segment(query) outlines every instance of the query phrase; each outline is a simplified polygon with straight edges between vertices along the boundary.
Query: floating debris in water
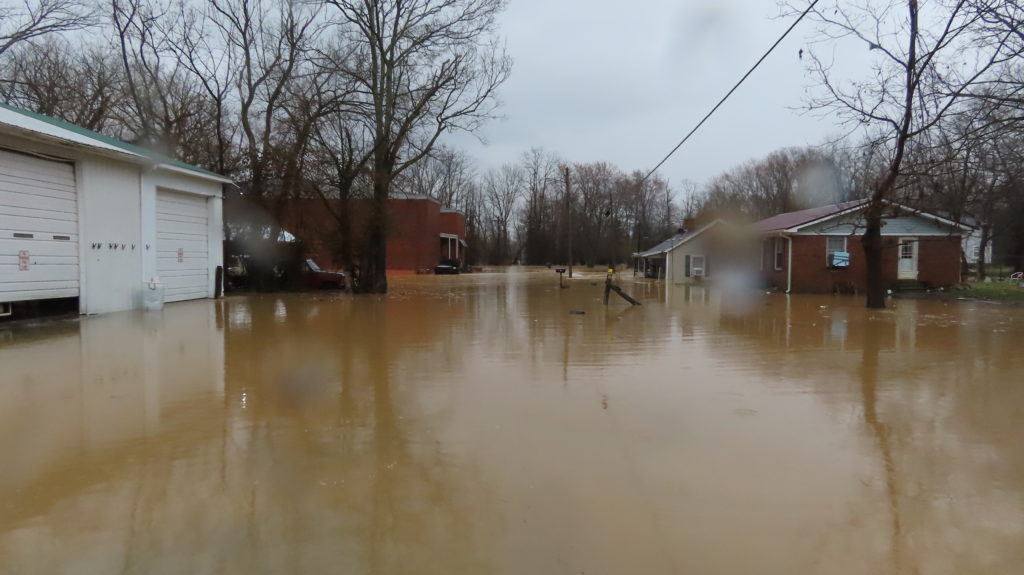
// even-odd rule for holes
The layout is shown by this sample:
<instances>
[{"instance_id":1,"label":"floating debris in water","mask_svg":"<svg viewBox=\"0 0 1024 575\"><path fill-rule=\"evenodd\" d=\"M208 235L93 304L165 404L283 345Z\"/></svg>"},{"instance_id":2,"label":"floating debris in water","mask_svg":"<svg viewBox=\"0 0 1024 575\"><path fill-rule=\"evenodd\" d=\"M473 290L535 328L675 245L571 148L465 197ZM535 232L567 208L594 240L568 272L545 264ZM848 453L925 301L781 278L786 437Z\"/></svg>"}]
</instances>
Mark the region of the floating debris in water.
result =
<instances>
[{"instance_id":1,"label":"floating debris in water","mask_svg":"<svg viewBox=\"0 0 1024 575\"><path fill-rule=\"evenodd\" d=\"M585 315L586 313L585 311L581 310L570 310L569 314L572 315Z\"/></svg>"}]
</instances>

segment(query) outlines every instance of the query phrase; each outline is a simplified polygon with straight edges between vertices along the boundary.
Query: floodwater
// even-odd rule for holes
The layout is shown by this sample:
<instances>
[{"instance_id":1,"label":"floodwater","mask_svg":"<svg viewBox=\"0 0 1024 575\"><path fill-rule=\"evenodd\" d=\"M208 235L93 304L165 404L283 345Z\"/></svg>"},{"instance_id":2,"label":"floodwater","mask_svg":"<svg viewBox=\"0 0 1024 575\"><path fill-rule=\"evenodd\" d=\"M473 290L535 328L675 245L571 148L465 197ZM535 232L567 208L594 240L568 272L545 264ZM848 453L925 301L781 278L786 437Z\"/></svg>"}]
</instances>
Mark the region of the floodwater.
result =
<instances>
[{"instance_id":1,"label":"floodwater","mask_svg":"<svg viewBox=\"0 0 1024 575\"><path fill-rule=\"evenodd\" d=\"M0 574L491 574L1020 574L1024 565L1024 309L979 303L898 300L893 309L868 313L857 299L779 295L746 297L623 279L624 288L643 300L644 307L602 306L599 274L559 291L553 271L397 278L388 297L315 294L245 296L170 305L161 313L126 313L0 329Z\"/></svg>"}]
</instances>

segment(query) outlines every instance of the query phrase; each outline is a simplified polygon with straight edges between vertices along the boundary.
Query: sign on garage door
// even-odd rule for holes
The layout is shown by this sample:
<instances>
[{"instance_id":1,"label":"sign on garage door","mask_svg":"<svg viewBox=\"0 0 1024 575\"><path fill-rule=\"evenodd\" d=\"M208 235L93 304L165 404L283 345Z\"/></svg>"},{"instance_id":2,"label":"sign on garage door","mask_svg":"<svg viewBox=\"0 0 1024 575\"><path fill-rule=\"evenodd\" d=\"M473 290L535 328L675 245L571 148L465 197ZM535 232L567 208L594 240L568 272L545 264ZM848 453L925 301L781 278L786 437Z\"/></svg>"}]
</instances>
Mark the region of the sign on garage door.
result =
<instances>
[{"instance_id":1,"label":"sign on garage door","mask_svg":"<svg viewBox=\"0 0 1024 575\"><path fill-rule=\"evenodd\" d=\"M73 164L0 150L0 302L7 302L72 297L77 297L79 293L78 208Z\"/></svg>"},{"instance_id":2,"label":"sign on garage door","mask_svg":"<svg viewBox=\"0 0 1024 575\"><path fill-rule=\"evenodd\" d=\"M165 301L170 302L209 297L209 257L207 197L160 190L157 195L157 264L158 274L165 287Z\"/></svg>"}]
</instances>

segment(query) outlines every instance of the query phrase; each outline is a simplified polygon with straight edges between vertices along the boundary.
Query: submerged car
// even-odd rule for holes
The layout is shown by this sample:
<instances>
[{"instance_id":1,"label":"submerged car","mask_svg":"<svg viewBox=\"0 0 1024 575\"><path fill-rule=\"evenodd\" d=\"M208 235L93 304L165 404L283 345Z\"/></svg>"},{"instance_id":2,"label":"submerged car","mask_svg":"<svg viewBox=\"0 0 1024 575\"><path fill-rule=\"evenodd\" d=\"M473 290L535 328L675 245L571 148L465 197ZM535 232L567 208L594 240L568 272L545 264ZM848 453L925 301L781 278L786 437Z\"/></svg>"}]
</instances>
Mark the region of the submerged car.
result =
<instances>
[{"instance_id":1,"label":"submerged car","mask_svg":"<svg viewBox=\"0 0 1024 575\"><path fill-rule=\"evenodd\" d=\"M307 259L305 263L304 276L304 282L307 289L342 289L346 287L345 274L339 271L326 271L321 268L311 259Z\"/></svg>"},{"instance_id":2,"label":"submerged car","mask_svg":"<svg viewBox=\"0 0 1024 575\"><path fill-rule=\"evenodd\" d=\"M437 275L455 275L460 273L461 263L456 259L444 259L434 269L434 273Z\"/></svg>"}]
</instances>

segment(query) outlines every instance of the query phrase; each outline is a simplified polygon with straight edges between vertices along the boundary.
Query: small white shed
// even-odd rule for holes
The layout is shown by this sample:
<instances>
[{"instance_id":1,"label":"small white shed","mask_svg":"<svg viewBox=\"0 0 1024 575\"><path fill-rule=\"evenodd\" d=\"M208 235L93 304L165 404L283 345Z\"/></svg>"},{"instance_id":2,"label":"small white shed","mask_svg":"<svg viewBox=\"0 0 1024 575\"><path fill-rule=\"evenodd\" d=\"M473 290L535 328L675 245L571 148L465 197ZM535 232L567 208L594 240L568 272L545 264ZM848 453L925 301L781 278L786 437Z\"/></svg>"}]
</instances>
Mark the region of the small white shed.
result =
<instances>
[{"instance_id":1,"label":"small white shed","mask_svg":"<svg viewBox=\"0 0 1024 575\"><path fill-rule=\"evenodd\" d=\"M215 269L222 264L222 187L232 181L217 174L58 120L0 104L0 306L14 302L77 297L82 314L104 313L142 307L144 283L157 278L164 285L166 302L212 297L215 289Z\"/></svg>"}]
</instances>

